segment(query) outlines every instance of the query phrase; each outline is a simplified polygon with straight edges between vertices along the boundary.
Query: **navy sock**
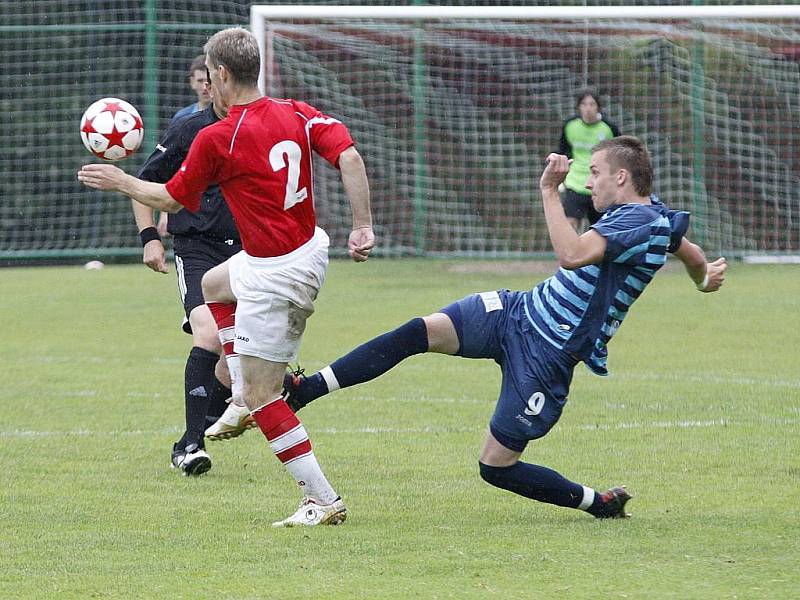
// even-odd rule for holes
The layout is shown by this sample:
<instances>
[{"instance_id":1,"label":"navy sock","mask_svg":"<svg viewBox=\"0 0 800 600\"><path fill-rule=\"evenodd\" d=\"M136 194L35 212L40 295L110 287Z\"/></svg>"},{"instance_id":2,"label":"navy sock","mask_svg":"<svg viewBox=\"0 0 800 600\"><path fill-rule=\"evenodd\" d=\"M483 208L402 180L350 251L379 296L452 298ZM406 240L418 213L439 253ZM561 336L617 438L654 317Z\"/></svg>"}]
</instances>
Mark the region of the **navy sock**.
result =
<instances>
[{"instance_id":1,"label":"navy sock","mask_svg":"<svg viewBox=\"0 0 800 600\"><path fill-rule=\"evenodd\" d=\"M525 463L520 461L509 467L493 467L479 462L481 477L488 483L495 486L538 501L570 508L578 508L582 501L584 492L583 486L570 481L555 471L546 467Z\"/></svg>"},{"instance_id":2,"label":"navy sock","mask_svg":"<svg viewBox=\"0 0 800 600\"><path fill-rule=\"evenodd\" d=\"M212 385L209 395L209 405L206 417L206 428L217 421L227 408L228 404L227 400L231 397L231 389L223 385L215 376Z\"/></svg>"},{"instance_id":3,"label":"navy sock","mask_svg":"<svg viewBox=\"0 0 800 600\"><path fill-rule=\"evenodd\" d=\"M203 441L206 419L210 402L210 394L215 379L214 368L220 356L199 347L193 347L190 352L186 363L185 374L185 411L186 431L177 445L179 450L195 443L200 449L204 447Z\"/></svg>"},{"instance_id":4,"label":"navy sock","mask_svg":"<svg viewBox=\"0 0 800 600\"><path fill-rule=\"evenodd\" d=\"M423 318L415 318L394 330L379 336L356 348L346 355L336 360L329 366L341 389L372 380L386 372L408 357L426 352L428 348L427 329ZM330 391L324 378L319 372L304 379L297 395L300 404L304 405Z\"/></svg>"}]
</instances>

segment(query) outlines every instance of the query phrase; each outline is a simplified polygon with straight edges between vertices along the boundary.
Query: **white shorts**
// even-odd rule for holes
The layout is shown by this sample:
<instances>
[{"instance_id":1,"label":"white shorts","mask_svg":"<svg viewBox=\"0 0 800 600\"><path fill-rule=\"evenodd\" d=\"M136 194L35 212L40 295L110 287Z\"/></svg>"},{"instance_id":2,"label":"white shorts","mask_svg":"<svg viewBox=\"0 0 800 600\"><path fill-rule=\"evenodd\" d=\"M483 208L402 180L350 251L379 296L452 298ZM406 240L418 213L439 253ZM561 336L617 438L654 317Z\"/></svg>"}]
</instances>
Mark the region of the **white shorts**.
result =
<instances>
[{"instance_id":1,"label":"white shorts","mask_svg":"<svg viewBox=\"0 0 800 600\"><path fill-rule=\"evenodd\" d=\"M296 360L307 318L314 312L314 301L324 281L328 262L329 237L322 229L316 228L313 237L302 246L288 254L276 257L262 258L249 256L243 250L229 259L229 274L231 287L237 300L234 349L239 354L261 358L273 362L291 362Z\"/></svg>"}]
</instances>

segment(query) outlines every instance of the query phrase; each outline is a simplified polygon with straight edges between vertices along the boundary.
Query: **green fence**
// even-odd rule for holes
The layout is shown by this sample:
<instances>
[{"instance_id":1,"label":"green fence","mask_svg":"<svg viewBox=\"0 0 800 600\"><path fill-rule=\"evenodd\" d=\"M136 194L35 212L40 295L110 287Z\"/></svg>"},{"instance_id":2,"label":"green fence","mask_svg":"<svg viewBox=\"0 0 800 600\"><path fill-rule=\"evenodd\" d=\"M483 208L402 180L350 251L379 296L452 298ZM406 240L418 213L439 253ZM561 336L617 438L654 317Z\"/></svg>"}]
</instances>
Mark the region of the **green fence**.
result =
<instances>
[{"instance_id":1,"label":"green fence","mask_svg":"<svg viewBox=\"0 0 800 600\"><path fill-rule=\"evenodd\" d=\"M695 213L693 235L719 253L800 253L800 210L794 193L798 186L800 39L797 23L785 21L709 23L633 23L621 20L611 23L432 23L412 26L407 23L277 24L273 38L278 95L301 98L348 122L369 167L381 253L490 257L539 255L550 250L536 191L541 158L557 145L561 120L572 114L572 92L588 83L601 90L605 114L649 144L657 168L656 190L671 204ZM0 200L0 258L4 263L141 256L129 204L121 197L87 190L74 179L79 166L92 160L81 145L77 126L84 108L102 96L121 96L141 110L146 132L145 148L119 165L134 173L176 110L194 100L187 84L188 65L211 33L226 26L249 26L249 2L103 1L5 2L0 53L3 58L3 140L0 161L5 178ZM335 171L322 168L317 175L317 206L321 224L331 233L335 248L345 246L348 216Z\"/></svg>"}]
</instances>

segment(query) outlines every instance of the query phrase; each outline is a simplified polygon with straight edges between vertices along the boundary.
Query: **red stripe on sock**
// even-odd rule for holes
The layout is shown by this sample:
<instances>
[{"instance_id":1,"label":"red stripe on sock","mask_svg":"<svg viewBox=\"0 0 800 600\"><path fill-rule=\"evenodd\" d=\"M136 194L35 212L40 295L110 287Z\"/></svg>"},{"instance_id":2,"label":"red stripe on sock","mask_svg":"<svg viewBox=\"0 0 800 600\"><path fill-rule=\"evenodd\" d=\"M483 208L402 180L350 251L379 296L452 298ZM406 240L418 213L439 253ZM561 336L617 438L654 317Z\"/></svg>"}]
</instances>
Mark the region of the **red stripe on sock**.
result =
<instances>
[{"instance_id":1,"label":"red stripe on sock","mask_svg":"<svg viewBox=\"0 0 800 600\"><path fill-rule=\"evenodd\" d=\"M302 442L277 454L276 457L284 464L295 458L311 452L312 448L310 441L307 439Z\"/></svg>"},{"instance_id":2,"label":"red stripe on sock","mask_svg":"<svg viewBox=\"0 0 800 600\"><path fill-rule=\"evenodd\" d=\"M278 399L264 406L252 413L254 419L269 442L300 425L300 421L280 396Z\"/></svg>"},{"instance_id":3,"label":"red stripe on sock","mask_svg":"<svg viewBox=\"0 0 800 600\"><path fill-rule=\"evenodd\" d=\"M214 302L206 302L207 305L216 323L225 356L230 356L235 355L233 348L234 344L233 342L235 322L236 303L229 304ZM227 340L228 336L231 340Z\"/></svg>"},{"instance_id":4,"label":"red stripe on sock","mask_svg":"<svg viewBox=\"0 0 800 600\"><path fill-rule=\"evenodd\" d=\"M223 329L229 327L233 327L235 323L235 319L236 303L230 303L208 302L206 303L217 325L218 329Z\"/></svg>"}]
</instances>

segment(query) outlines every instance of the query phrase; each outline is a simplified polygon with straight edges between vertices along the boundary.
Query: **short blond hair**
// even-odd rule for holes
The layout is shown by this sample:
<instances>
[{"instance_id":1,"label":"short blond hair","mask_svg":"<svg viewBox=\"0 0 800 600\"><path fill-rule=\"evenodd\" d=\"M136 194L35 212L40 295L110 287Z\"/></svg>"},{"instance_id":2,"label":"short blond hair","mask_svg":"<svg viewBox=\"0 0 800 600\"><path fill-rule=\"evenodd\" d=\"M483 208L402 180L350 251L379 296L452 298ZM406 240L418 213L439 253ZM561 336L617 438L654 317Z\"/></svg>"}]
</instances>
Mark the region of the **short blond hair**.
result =
<instances>
[{"instance_id":1,"label":"short blond hair","mask_svg":"<svg viewBox=\"0 0 800 600\"><path fill-rule=\"evenodd\" d=\"M211 65L217 67L224 65L235 82L241 85L253 87L257 86L260 73L260 53L256 38L248 31L242 28L230 28L218 32L212 36L204 46L204 50Z\"/></svg>"}]
</instances>

